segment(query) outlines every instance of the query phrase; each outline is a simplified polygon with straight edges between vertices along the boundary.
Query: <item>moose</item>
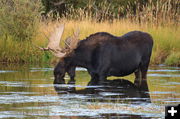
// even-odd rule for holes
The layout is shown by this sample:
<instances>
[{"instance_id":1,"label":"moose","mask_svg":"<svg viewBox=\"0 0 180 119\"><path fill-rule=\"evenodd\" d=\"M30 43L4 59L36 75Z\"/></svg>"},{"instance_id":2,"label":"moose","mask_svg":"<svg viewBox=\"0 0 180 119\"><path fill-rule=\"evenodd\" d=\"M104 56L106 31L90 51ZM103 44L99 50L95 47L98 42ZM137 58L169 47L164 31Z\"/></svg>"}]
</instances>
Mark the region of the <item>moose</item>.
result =
<instances>
[{"instance_id":1,"label":"moose","mask_svg":"<svg viewBox=\"0 0 180 119\"><path fill-rule=\"evenodd\" d=\"M122 36L115 36L109 33L105 32L99 32L92 34L83 40L79 40L79 32L75 32L73 36L69 37L65 40L65 49L59 46L64 29L65 25L61 25L56 27L54 31L50 36L48 45L46 48L38 47L42 50L47 51L51 51L55 56L60 58L59 62L54 69L54 78L55 76L54 83L56 84L60 84L65 82L64 78L66 72L70 77L70 82L74 81L75 75L75 67L81 67L86 68L91 77L90 85L104 84L107 80L107 76L125 76L134 73L135 75L135 79L134 84L140 87L145 80L146 83L147 76L147 72L149 64L152 51L153 43L153 39L151 35L145 32L139 31L132 31Z\"/></svg>"}]
</instances>

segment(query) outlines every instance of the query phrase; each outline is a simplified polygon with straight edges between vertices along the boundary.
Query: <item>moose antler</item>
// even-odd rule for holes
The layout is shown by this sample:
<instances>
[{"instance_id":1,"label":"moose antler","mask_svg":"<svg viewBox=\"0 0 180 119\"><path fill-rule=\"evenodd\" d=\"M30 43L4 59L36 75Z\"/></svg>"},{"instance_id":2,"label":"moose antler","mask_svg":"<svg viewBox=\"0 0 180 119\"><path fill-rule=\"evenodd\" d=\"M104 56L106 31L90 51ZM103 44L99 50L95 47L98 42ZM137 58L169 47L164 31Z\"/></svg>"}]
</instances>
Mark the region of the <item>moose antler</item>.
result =
<instances>
[{"instance_id":1,"label":"moose antler","mask_svg":"<svg viewBox=\"0 0 180 119\"><path fill-rule=\"evenodd\" d=\"M49 38L48 37L49 42L46 48L38 47L40 49L44 51L50 51L57 57L61 58L65 56L67 52L68 52L76 48L77 44L79 40L78 41L79 34L79 30L76 31L72 37L68 37L65 41L65 45L66 45L65 49L60 48L59 46L61 39L64 29L64 23L63 25L59 25L59 26L55 28L54 32L52 32Z\"/></svg>"},{"instance_id":2,"label":"moose antler","mask_svg":"<svg viewBox=\"0 0 180 119\"><path fill-rule=\"evenodd\" d=\"M80 30L78 28L75 33L74 31L74 33L72 37L68 37L65 41L66 48L70 50L75 49L76 48L79 41L79 34Z\"/></svg>"},{"instance_id":3,"label":"moose antler","mask_svg":"<svg viewBox=\"0 0 180 119\"><path fill-rule=\"evenodd\" d=\"M44 51L51 51L55 56L60 58L64 56L66 53L63 53L61 48L59 46L61 39L64 29L64 25L59 25L61 26L56 27L53 33L51 34L49 40L48 38L49 42L46 48L38 47L40 49Z\"/></svg>"}]
</instances>

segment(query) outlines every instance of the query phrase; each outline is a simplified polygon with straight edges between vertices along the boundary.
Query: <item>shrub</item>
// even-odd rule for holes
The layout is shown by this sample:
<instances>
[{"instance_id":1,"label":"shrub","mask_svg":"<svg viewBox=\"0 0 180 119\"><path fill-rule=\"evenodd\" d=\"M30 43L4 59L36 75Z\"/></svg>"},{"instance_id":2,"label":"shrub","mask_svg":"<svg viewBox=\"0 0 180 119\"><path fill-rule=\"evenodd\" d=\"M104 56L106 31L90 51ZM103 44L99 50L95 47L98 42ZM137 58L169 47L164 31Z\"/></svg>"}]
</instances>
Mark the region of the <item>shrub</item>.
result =
<instances>
[{"instance_id":1,"label":"shrub","mask_svg":"<svg viewBox=\"0 0 180 119\"><path fill-rule=\"evenodd\" d=\"M36 35L39 25L38 25L40 20L39 18L40 14L39 7L40 3L39 0L1 0L0 5L0 62L22 63L29 62L36 62L40 61L40 56L36 49L32 46L32 41Z\"/></svg>"},{"instance_id":2,"label":"shrub","mask_svg":"<svg viewBox=\"0 0 180 119\"><path fill-rule=\"evenodd\" d=\"M180 52L174 52L170 54L165 61L165 64L173 66L177 66L180 65Z\"/></svg>"},{"instance_id":3,"label":"shrub","mask_svg":"<svg viewBox=\"0 0 180 119\"><path fill-rule=\"evenodd\" d=\"M0 5L0 30L0 34L4 35L8 35L12 36L14 40L18 41L22 41L26 40L30 41L35 34L36 32L39 14L39 2L35 0L29 1L31 0L1 0Z\"/></svg>"}]
</instances>

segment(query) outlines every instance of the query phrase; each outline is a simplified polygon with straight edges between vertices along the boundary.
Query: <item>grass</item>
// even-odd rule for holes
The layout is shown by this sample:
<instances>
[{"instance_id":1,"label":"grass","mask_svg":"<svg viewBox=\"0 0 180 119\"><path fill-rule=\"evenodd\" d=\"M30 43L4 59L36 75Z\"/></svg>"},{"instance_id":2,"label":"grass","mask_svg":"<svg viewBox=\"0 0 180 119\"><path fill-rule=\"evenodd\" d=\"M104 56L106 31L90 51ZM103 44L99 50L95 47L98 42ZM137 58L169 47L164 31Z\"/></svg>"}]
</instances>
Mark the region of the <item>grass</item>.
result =
<instances>
[{"instance_id":1,"label":"grass","mask_svg":"<svg viewBox=\"0 0 180 119\"><path fill-rule=\"evenodd\" d=\"M144 31L149 33L153 36L154 40L154 44L152 56L151 60L151 64L159 64L164 63L168 65L173 65L177 66L180 64L179 60L180 56L180 45L179 47L180 41L180 28L168 27L162 27L144 26L133 23L128 20L122 20L114 21L113 23L109 23L108 21L98 23L94 21L86 20L82 21L74 20L68 20L64 19L59 22L51 22L45 23L43 22L39 25L37 35L33 38L31 42L30 41L26 41L20 42L13 40L13 37L11 37L7 36L4 41L3 38L0 40L0 62L27 63L46 63L55 62L58 60L49 53L47 52L43 52L36 48L35 45L42 46L46 47L48 41L44 34L48 36L50 35L50 32L52 32L54 27L58 24L65 23L65 30L62 38L63 40L67 37L73 34L74 30L78 28L80 29L80 38L81 40L96 32L108 32L114 35L120 36L130 31L137 30L139 30ZM63 46L64 42L61 42L61 46Z\"/></svg>"}]
</instances>

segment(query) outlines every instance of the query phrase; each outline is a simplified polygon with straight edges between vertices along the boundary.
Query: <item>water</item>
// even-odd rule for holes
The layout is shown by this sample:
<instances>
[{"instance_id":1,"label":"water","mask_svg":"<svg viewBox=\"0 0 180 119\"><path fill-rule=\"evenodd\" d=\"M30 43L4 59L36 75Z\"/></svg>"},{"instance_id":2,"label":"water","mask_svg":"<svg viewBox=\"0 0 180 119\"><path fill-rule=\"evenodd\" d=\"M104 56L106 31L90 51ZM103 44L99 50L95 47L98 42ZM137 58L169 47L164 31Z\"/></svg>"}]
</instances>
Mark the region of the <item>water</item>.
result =
<instances>
[{"instance_id":1,"label":"water","mask_svg":"<svg viewBox=\"0 0 180 119\"><path fill-rule=\"evenodd\" d=\"M110 118L130 118L134 119L141 118L164 118L165 115L164 110L164 105L176 104L180 104L180 68L176 67L170 67L162 66L150 67L148 73L148 86L149 90L145 89L140 89L133 85L134 74L123 78L111 77L109 81L106 85L102 86L87 86L90 78L88 74L85 69L78 68L75 84L65 84L59 85L57 84L53 85L53 68L44 68L33 66L10 66L0 65L0 118L45 118L72 119L76 118L81 119L87 119L89 118L94 119L99 118L103 119ZM69 78L67 75L65 78L68 83Z\"/></svg>"}]
</instances>

